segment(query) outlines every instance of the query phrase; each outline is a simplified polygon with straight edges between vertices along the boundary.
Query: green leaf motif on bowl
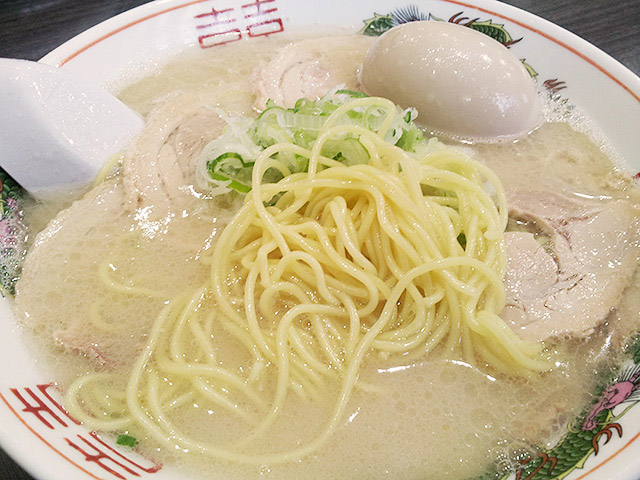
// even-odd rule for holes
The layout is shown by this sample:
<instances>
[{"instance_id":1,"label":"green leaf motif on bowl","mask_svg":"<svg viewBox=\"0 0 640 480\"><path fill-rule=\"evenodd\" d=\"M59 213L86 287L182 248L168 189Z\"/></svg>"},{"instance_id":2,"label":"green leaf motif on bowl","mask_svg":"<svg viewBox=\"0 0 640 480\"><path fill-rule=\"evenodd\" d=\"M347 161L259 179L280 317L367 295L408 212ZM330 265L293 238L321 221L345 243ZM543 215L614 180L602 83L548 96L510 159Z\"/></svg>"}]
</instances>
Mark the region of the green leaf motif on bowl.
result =
<instances>
[{"instance_id":1,"label":"green leaf motif on bowl","mask_svg":"<svg viewBox=\"0 0 640 480\"><path fill-rule=\"evenodd\" d=\"M13 295L15 291L15 284L20 275L22 259L25 253L26 229L23 223L23 190L4 170L0 169L0 292L1 296Z\"/></svg>"}]
</instances>

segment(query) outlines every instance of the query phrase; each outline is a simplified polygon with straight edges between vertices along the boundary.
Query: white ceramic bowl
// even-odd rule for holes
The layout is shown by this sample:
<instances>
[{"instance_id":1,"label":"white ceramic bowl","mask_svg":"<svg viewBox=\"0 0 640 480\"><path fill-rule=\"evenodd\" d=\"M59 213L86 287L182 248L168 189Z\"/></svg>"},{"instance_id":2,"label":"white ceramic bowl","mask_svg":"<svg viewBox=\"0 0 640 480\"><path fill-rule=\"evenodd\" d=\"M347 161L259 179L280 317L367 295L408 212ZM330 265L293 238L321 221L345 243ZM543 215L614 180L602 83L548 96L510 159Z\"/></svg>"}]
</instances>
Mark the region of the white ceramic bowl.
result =
<instances>
[{"instance_id":1,"label":"white ceramic bowl","mask_svg":"<svg viewBox=\"0 0 640 480\"><path fill-rule=\"evenodd\" d=\"M582 109L604 133L632 171L640 171L640 79L619 63L587 42L553 24L513 7L491 0L471 0L467 3L450 0L372 0L353 2L331 0L301 2L294 0L228 0L221 3L202 0L158 0L115 17L77 36L43 58L42 62L62 68L78 76L109 88L127 73L161 63L187 49L222 48L225 43L309 27L319 30L321 26L341 27L354 33L364 28L370 33L378 33L404 17L438 18L451 21L478 18L475 25L491 31L503 41L522 39L511 46L511 50L537 72L537 79ZM169 467L160 468L95 436L69 418L59 406L59 394L32 359L22 340L19 327L11 315L11 301L6 299L0 303L0 366L0 445L30 473L40 480L94 480L148 478L160 480L184 478L173 473ZM571 471L565 479L604 479L637 480L640 476L640 407L628 401L605 410L605 426L573 438L573 451L566 446L552 450L527 464L521 479L547 478L563 474L558 467L548 476L557 455L558 465L569 462ZM542 467L532 478L536 466Z\"/></svg>"}]
</instances>

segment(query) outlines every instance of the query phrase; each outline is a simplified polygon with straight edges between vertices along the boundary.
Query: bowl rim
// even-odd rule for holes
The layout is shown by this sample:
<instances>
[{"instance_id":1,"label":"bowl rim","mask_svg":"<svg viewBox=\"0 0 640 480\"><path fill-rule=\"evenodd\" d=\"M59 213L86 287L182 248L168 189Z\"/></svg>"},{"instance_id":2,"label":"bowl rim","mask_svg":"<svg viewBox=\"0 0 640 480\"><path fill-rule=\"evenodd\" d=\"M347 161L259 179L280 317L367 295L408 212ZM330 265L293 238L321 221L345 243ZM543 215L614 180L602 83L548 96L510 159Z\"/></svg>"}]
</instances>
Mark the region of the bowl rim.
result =
<instances>
[{"instance_id":1,"label":"bowl rim","mask_svg":"<svg viewBox=\"0 0 640 480\"><path fill-rule=\"evenodd\" d=\"M517 7L495 0L476 0L475 4L453 0L436 0L442 2L475 9L513 23L545 38L576 55L596 68L625 90L640 103L640 77L623 64L596 46L568 30L544 18ZM105 20L73 37L42 57L39 61L57 67L62 67L79 55L95 45L124 30L152 18L210 0L154 0L131 9ZM514 15L521 19L512 18Z\"/></svg>"}]
</instances>

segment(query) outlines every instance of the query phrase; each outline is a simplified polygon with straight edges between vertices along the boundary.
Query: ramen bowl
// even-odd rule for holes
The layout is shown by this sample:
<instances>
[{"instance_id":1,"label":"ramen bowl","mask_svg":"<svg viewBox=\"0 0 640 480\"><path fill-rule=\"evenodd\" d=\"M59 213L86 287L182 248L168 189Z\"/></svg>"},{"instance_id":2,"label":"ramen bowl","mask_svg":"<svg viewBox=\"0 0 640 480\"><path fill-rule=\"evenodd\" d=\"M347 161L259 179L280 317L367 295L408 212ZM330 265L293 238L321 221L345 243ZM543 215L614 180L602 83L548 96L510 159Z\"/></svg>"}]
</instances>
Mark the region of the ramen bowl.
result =
<instances>
[{"instance_id":1,"label":"ramen bowl","mask_svg":"<svg viewBox=\"0 0 640 480\"><path fill-rule=\"evenodd\" d=\"M557 26L528 13L492 0L478 0L468 3L447 0L411 2L385 0L349 3L332 1L304 3L291 0L228 1L222 5L208 1L160 0L121 14L73 38L40 61L61 68L78 77L113 91L187 51L202 49L214 53L236 42L250 41L302 31L332 31L377 36L399 23L416 20L460 23L479 30L506 45L523 62L539 84L553 94L568 116L580 110L606 139L631 172L640 171L640 79L615 60L583 40ZM5 285L5 298L0 304L2 349L0 355L3 374L0 380L0 446L38 480L130 479L139 478L164 480L186 478L168 465L159 465L129 449L118 447L112 438L89 431L64 411L53 374L40 361L36 361L22 335L22 328L12 315L10 285ZM638 386L627 374L639 365L630 361L621 367L619 376L594 394L608 399L599 413L602 420L594 429L584 429L581 421L553 445L544 446L538 458L525 459L518 478L614 479L635 480L640 476L640 458L636 453L640 442L640 407L633 393ZM10 216L18 207L8 185L1 197L6 216ZM624 380L629 394L623 397L612 395ZM10 245L13 229L2 229L2 241ZM632 347L635 361L640 363L640 343Z\"/></svg>"}]
</instances>

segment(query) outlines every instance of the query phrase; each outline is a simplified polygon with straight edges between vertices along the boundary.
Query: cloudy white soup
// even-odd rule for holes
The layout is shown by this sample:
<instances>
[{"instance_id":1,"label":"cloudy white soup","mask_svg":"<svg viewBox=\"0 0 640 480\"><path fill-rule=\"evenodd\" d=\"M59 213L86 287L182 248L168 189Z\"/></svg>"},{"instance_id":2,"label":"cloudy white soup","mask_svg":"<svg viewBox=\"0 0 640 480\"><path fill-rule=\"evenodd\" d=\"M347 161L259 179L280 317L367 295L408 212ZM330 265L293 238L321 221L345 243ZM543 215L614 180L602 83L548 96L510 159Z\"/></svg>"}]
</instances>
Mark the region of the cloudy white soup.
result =
<instances>
[{"instance_id":1,"label":"cloudy white soup","mask_svg":"<svg viewBox=\"0 0 640 480\"><path fill-rule=\"evenodd\" d=\"M404 103L407 96L378 95L360 72L372 39L360 35L301 39L275 38L185 55L120 89L117 95L145 118L145 131L123 154L111 160L92 189L49 221L33 239L17 287L14 310L40 345L42 363L50 367L63 391L65 408L90 428L132 440L139 452L183 474L205 479L312 478L462 479L513 469L538 446L554 445L575 418L592 404L595 387L624 357L624 350L638 329L638 193L629 174L611 161L582 125L552 114L554 102L542 103L547 120L526 133L505 132L507 139L458 141L431 133L430 112ZM29 209L34 230L52 208L42 204ZM526 127L535 108L520 104ZM435 90L422 95L460 96L460 92Z\"/></svg>"}]
</instances>

